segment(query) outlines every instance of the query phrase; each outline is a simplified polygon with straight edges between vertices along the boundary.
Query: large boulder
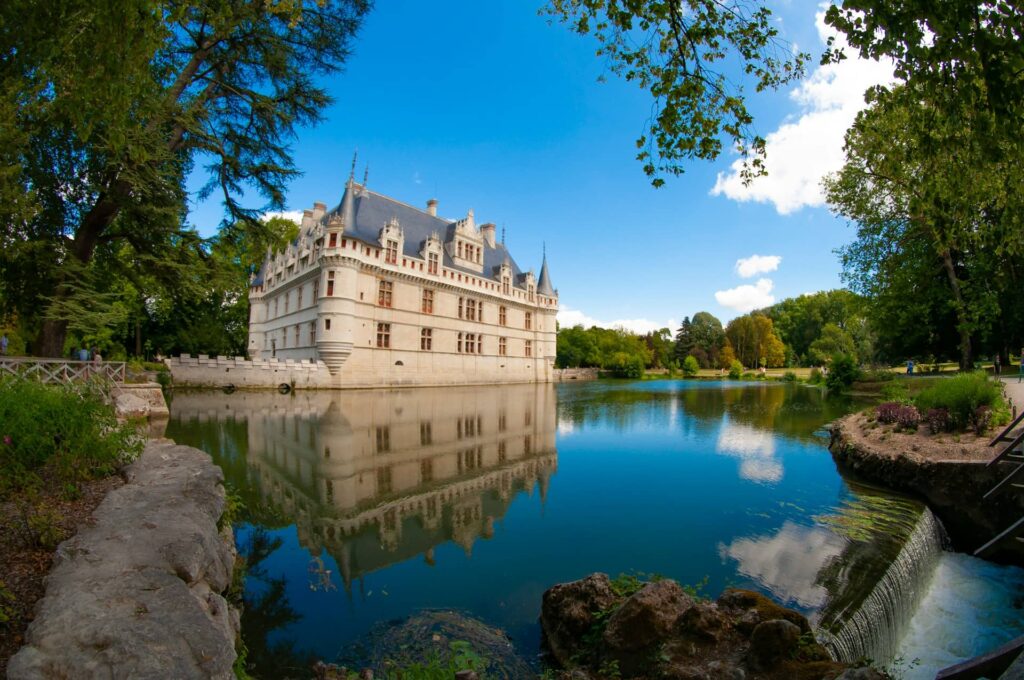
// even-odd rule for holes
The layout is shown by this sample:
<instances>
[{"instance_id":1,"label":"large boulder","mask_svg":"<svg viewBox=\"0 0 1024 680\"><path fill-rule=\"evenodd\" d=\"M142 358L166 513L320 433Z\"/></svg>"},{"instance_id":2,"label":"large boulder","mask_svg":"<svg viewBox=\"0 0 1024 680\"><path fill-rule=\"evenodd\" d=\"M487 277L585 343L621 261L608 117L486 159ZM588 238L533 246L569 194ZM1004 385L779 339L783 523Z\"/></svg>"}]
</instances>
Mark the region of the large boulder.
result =
<instances>
[{"instance_id":1,"label":"large boulder","mask_svg":"<svg viewBox=\"0 0 1024 680\"><path fill-rule=\"evenodd\" d=\"M613 590L608 575L601 573L596 573L580 580L554 586L544 593L542 601L541 622L545 640L549 651L558 663L567 667L572 666L572 658L584 649L584 637L597 622L596 613L609 609L620 599Z\"/></svg>"},{"instance_id":2,"label":"large boulder","mask_svg":"<svg viewBox=\"0 0 1024 680\"><path fill-rule=\"evenodd\" d=\"M671 635L679 616L694 606L694 600L675 581L661 580L647 584L631 596L610 616L603 638L605 644L611 651L637 651L663 641Z\"/></svg>"},{"instance_id":3,"label":"large boulder","mask_svg":"<svg viewBox=\"0 0 1024 680\"><path fill-rule=\"evenodd\" d=\"M759 671L771 670L779 665L782 661L791 657L797 650L801 633L799 627L788 621L781 619L776 619L759 623L752 632L747 658L747 664L752 670Z\"/></svg>"},{"instance_id":4,"label":"large boulder","mask_svg":"<svg viewBox=\"0 0 1024 680\"><path fill-rule=\"evenodd\" d=\"M762 622L779 619L785 620L797 626L802 634L811 633L811 627L807 619L798 612L783 607L757 592L747 590L730 588L725 590L717 601L718 607L729 613L735 618L737 629L745 635L750 635L755 627Z\"/></svg>"}]
</instances>

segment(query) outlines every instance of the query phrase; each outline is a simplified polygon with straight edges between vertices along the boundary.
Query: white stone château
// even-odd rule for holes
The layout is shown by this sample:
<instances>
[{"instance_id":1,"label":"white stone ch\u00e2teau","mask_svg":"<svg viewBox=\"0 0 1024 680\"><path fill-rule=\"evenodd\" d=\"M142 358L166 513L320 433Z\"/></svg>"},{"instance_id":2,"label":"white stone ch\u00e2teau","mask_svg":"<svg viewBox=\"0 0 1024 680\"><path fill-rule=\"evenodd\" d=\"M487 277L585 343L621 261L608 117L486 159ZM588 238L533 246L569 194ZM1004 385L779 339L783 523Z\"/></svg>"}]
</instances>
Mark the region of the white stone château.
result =
<instances>
[{"instance_id":1,"label":"white stone ch\u00e2teau","mask_svg":"<svg viewBox=\"0 0 1024 680\"><path fill-rule=\"evenodd\" d=\"M424 211L369 190L349 176L340 205L331 211L321 202L304 211L299 235L283 252L269 253L250 286L249 356L257 363L268 360L288 363L311 362L327 367L330 386L429 385L551 381L556 348L557 293L550 283L545 254L538 279L531 271L523 272L496 237L494 223L476 224L472 209L463 220L450 221L437 216L437 200L430 199Z\"/></svg>"}]
</instances>

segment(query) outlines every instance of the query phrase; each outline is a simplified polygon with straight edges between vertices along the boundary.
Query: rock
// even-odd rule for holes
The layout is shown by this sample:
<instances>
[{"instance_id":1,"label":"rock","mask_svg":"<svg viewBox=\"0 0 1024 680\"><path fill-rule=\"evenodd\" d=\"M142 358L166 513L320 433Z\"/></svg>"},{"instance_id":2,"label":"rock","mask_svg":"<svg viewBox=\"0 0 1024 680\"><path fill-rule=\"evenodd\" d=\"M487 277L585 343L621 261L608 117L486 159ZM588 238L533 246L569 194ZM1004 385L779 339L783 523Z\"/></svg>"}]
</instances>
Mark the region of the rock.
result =
<instances>
[{"instance_id":1,"label":"rock","mask_svg":"<svg viewBox=\"0 0 1024 680\"><path fill-rule=\"evenodd\" d=\"M238 633L238 618L222 595L230 582L235 556L233 545L226 544L216 526L225 505L221 471L204 452L189 447L149 443L140 459L126 469L127 484L111 492L93 514L94 522L58 547L45 596L37 606L37 614L26 635L27 644L9 661L8 677L13 680L61 677L81 679L121 677L212 678L233 679L234 643Z\"/></svg>"},{"instance_id":2,"label":"rock","mask_svg":"<svg viewBox=\"0 0 1024 680\"><path fill-rule=\"evenodd\" d=\"M603 638L605 645L612 651L637 651L664 640L670 636L680 615L693 607L695 601L673 580L662 580L647 584L631 596L610 616Z\"/></svg>"},{"instance_id":3,"label":"rock","mask_svg":"<svg viewBox=\"0 0 1024 680\"><path fill-rule=\"evenodd\" d=\"M745 680L746 674L742 669L722 661L715 661L708 662L707 667L708 673L716 680Z\"/></svg>"},{"instance_id":4,"label":"rock","mask_svg":"<svg viewBox=\"0 0 1024 680\"><path fill-rule=\"evenodd\" d=\"M889 680L887 675L871 667L849 668L836 678L836 680Z\"/></svg>"},{"instance_id":5,"label":"rock","mask_svg":"<svg viewBox=\"0 0 1024 680\"><path fill-rule=\"evenodd\" d=\"M122 393L117 396L115 400L115 407L117 416L124 418L132 418L147 417L149 414L149 405L147 401L136 395L131 393Z\"/></svg>"},{"instance_id":6,"label":"rock","mask_svg":"<svg viewBox=\"0 0 1024 680\"><path fill-rule=\"evenodd\" d=\"M478 680L478 676L476 672L472 670L463 670L455 673L455 680Z\"/></svg>"},{"instance_id":7,"label":"rock","mask_svg":"<svg viewBox=\"0 0 1024 680\"><path fill-rule=\"evenodd\" d=\"M784 619L775 619L760 623L754 628L751 638L747 658L748 665L752 670L759 671L770 670L789 657L797 649L801 632L798 626Z\"/></svg>"},{"instance_id":8,"label":"rock","mask_svg":"<svg viewBox=\"0 0 1024 680\"><path fill-rule=\"evenodd\" d=\"M554 586L544 593L542 601L541 623L545 641L553 657L563 666L569 667L573 656L583 649L583 637L596 622L595 613L610 608L620 599L613 591L608 576L602 573L596 573L580 580Z\"/></svg>"},{"instance_id":9,"label":"rock","mask_svg":"<svg viewBox=\"0 0 1024 680\"><path fill-rule=\"evenodd\" d=\"M372 669L367 669L362 670L359 674L359 680L374 680L374 673Z\"/></svg>"},{"instance_id":10,"label":"rock","mask_svg":"<svg viewBox=\"0 0 1024 680\"><path fill-rule=\"evenodd\" d=\"M797 626L802 634L811 632L811 627L807 619L796 611L784 608L759 593L747 590L730 588L724 591L717 601L720 608L737 612L737 628L745 634L751 634L754 628L759 623L776 619L783 619ZM738 624L742 622L743 628Z\"/></svg>"},{"instance_id":11,"label":"rock","mask_svg":"<svg viewBox=\"0 0 1024 680\"><path fill-rule=\"evenodd\" d=\"M726 625L725 620L715 603L699 602L685 611L678 620L678 628L683 633L707 642L717 642Z\"/></svg>"}]
</instances>

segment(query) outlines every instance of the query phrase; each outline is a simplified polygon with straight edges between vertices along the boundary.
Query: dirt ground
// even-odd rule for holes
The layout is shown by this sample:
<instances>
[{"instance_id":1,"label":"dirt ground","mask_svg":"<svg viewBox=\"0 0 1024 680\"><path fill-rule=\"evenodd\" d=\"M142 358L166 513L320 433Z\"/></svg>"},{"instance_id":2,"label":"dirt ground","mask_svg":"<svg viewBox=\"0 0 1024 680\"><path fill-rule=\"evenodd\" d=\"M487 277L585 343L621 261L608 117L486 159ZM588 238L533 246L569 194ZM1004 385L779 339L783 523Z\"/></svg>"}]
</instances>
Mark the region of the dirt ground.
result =
<instances>
[{"instance_id":1,"label":"dirt ground","mask_svg":"<svg viewBox=\"0 0 1024 680\"><path fill-rule=\"evenodd\" d=\"M879 455L892 457L905 456L916 461L987 461L992 459L998 448L988 446L989 441L1001 428L992 428L983 436L978 436L973 433L945 433L932 435L924 424L915 432L899 431L895 425L880 424L864 413L857 413L847 417L845 431L854 444L860 444Z\"/></svg>"},{"instance_id":2,"label":"dirt ground","mask_svg":"<svg viewBox=\"0 0 1024 680\"><path fill-rule=\"evenodd\" d=\"M0 502L0 606L9 619L4 624L0 615L0 677L6 677L7 662L23 643L25 632L34 615L35 605L45 592L44 580L52 565L54 548L40 546L37 541L40 534L45 535L45 540L52 546L73 535L82 527L90 524L92 512L109 492L125 483L120 475L81 483L79 497L73 501L65 499L59 484L44 482L44 490L30 500L23 496Z\"/></svg>"}]
</instances>

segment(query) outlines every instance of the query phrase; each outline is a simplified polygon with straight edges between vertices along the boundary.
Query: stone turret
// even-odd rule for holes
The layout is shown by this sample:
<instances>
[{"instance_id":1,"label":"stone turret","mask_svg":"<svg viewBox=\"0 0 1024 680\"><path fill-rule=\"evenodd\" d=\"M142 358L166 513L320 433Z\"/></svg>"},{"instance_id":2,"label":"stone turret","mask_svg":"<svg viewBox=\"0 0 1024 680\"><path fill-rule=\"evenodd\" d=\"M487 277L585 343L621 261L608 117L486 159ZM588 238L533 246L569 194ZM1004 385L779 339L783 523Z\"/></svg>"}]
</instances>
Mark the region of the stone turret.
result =
<instances>
[{"instance_id":1,"label":"stone turret","mask_svg":"<svg viewBox=\"0 0 1024 680\"><path fill-rule=\"evenodd\" d=\"M555 293L551 283L546 260L546 253L544 254L538 285L537 292L542 295L554 297Z\"/></svg>"}]
</instances>

